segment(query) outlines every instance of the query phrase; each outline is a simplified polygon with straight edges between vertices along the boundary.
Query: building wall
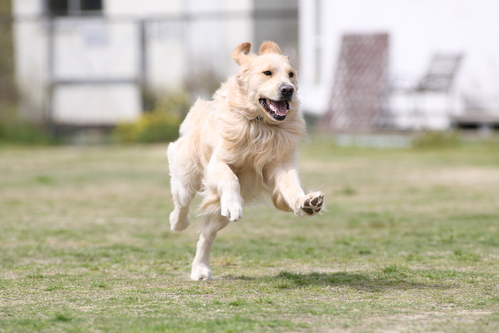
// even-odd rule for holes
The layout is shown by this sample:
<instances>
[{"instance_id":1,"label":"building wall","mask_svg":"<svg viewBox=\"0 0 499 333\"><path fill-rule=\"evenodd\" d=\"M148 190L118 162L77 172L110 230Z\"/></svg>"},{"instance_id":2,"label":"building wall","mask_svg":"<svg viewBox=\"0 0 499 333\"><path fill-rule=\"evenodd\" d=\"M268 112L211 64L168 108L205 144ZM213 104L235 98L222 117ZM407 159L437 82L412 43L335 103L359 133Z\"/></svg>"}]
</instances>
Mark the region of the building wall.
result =
<instances>
[{"instance_id":1,"label":"building wall","mask_svg":"<svg viewBox=\"0 0 499 333\"><path fill-rule=\"evenodd\" d=\"M61 17L54 20L53 48L49 47L50 21L44 15L43 0L14 0L16 64L16 74L23 101L23 113L25 117L37 122L43 122L50 118L57 124L84 125L112 125L118 122L136 119L141 114L141 88L137 83L142 77L141 68L140 21L146 20L145 39L146 71L145 75L149 87L157 91L178 90L183 89L186 77L191 77L193 81L202 77L199 72L204 71L217 80L237 71L237 67L231 58L232 49L241 42L253 40L253 22L250 14L253 4L253 0L144 0L139 2L134 0L104 0L104 16L88 18ZM93 84L68 84L51 86L50 81L105 80L123 80L120 84L97 85ZM233 20L228 13L235 13Z\"/></svg>"},{"instance_id":2,"label":"building wall","mask_svg":"<svg viewBox=\"0 0 499 333\"><path fill-rule=\"evenodd\" d=\"M300 0L300 27L301 83L302 105L306 110L319 114L325 112L333 81L336 62L339 52L341 36L345 33L362 33L385 32L390 33L391 56L390 71L393 79L415 81L425 73L431 57L436 52L463 52L464 59L454 88L463 103L453 112L462 112L472 104L491 111L499 111L499 44L494 42L499 30L499 21L496 16L499 11L499 2L492 0L394 0ZM438 97L430 96L423 103L439 112L446 103L429 101ZM398 100L394 105L407 109L412 102Z\"/></svg>"},{"instance_id":3,"label":"building wall","mask_svg":"<svg viewBox=\"0 0 499 333\"><path fill-rule=\"evenodd\" d=\"M256 14L254 26L254 38L255 44L259 46L263 42L269 40L276 42L284 53L291 56L291 60L295 62L298 67L296 59L298 50L298 22L297 18L298 8L298 0L255 0L255 6ZM278 13L279 20L269 17L268 13Z\"/></svg>"},{"instance_id":4,"label":"building wall","mask_svg":"<svg viewBox=\"0 0 499 333\"><path fill-rule=\"evenodd\" d=\"M235 46L242 42L253 41L253 23L251 15L253 8L253 0L241 0L237 1L223 0L153 0L141 1L139 5L136 0L106 0L106 14L110 17L130 17L146 19L148 23L147 33L148 79L153 88L157 90L166 89L171 90L182 89L186 75L202 77L205 71L215 76L217 80L237 71L237 66L231 58L231 53Z\"/></svg>"},{"instance_id":5,"label":"building wall","mask_svg":"<svg viewBox=\"0 0 499 333\"><path fill-rule=\"evenodd\" d=\"M46 88L48 80L46 68L48 63L47 56L47 25L45 21L40 21L36 19L42 11L42 3L38 0L15 0L13 3L13 14L16 20L14 26L14 42L16 73L16 79L18 86L21 99L21 117L37 122L42 122L46 116L45 114L46 96Z\"/></svg>"}]
</instances>

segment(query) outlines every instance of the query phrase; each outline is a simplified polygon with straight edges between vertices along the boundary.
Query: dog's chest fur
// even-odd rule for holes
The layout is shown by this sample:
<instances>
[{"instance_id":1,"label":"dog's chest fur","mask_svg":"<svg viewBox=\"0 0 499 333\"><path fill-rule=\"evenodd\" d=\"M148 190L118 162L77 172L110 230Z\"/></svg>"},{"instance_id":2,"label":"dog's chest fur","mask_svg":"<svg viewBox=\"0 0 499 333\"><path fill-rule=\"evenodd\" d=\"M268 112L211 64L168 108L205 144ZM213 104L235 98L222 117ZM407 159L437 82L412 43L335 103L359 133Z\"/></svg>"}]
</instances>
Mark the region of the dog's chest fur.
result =
<instances>
[{"instance_id":1,"label":"dog's chest fur","mask_svg":"<svg viewBox=\"0 0 499 333\"><path fill-rule=\"evenodd\" d=\"M248 121L247 125L240 128L234 127L224 133L221 134L223 148L227 153L227 163L237 170L246 169L250 167L258 171L265 169L266 166L274 164L278 161L282 161L286 157L294 154L296 150L300 137L296 133L290 132L286 126L273 126L256 119Z\"/></svg>"}]
</instances>

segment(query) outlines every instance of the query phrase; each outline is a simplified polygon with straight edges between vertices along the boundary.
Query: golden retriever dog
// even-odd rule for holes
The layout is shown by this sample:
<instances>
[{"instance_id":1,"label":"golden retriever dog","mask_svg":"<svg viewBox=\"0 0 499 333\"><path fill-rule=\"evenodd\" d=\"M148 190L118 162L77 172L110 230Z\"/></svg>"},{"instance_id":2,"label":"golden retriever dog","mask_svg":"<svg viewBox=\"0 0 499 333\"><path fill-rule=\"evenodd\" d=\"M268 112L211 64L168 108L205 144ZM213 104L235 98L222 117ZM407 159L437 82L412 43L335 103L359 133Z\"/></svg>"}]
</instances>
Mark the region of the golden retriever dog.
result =
<instances>
[{"instance_id":1,"label":"golden retriever dog","mask_svg":"<svg viewBox=\"0 0 499 333\"><path fill-rule=\"evenodd\" d=\"M174 210L170 215L170 224L173 231L181 232L190 225L188 213L190 203L197 192L202 195L200 210L203 222L190 277L194 280L211 280L209 261L210 250L218 232L228 225L229 221L236 221L242 218L244 204L270 198L277 209L293 213L298 216L311 216L320 212L324 201L323 192L305 193L300 184L296 160L297 149L300 142L306 135L305 124L296 95L298 79L288 56L283 56L278 45L272 42L263 42L258 55L250 54L251 43L242 43L234 49L232 57L240 67L239 75L230 77L215 93L211 101L198 100L192 107L180 128L180 138L169 145L167 152L169 163Z\"/></svg>"}]
</instances>

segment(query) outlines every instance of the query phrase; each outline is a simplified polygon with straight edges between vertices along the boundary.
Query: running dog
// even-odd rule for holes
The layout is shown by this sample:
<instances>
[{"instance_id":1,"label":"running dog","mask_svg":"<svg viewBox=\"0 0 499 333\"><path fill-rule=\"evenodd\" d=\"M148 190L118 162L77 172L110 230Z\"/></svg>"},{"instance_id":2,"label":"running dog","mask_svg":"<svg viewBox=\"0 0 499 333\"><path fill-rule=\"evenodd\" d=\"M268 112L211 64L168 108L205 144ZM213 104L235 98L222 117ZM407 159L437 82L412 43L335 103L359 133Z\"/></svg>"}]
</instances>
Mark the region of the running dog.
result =
<instances>
[{"instance_id":1,"label":"running dog","mask_svg":"<svg viewBox=\"0 0 499 333\"><path fill-rule=\"evenodd\" d=\"M323 192L305 193L300 184L296 160L297 149L301 140L306 137L305 123L296 97L297 85L296 72L287 56L283 56L278 45L272 42L264 42L260 47L258 55L250 54L251 43L242 43L235 48L232 57L240 67L238 75L229 77L215 93L211 101L198 100L192 107L180 128L180 138L169 145L167 152L169 163L174 210L170 215L170 224L173 231L181 232L191 224L188 215L190 202L198 192L202 195L200 210L203 222L190 277L194 280L211 280L209 255L218 231L227 226L229 222L241 219L243 215L243 204L270 198L277 209L293 213L298 216L311 216L320 212L324 202Z\"/></svg>"}]
</instances>

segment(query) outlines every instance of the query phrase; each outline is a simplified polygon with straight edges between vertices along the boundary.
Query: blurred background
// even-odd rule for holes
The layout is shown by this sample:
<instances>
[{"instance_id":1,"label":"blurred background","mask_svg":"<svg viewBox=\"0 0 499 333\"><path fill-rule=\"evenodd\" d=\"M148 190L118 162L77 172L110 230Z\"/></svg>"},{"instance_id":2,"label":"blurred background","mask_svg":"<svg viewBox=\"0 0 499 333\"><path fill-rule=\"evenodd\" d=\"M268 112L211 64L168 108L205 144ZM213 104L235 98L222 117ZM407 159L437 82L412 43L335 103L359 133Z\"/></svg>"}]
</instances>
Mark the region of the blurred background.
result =
<instances>
[{"instance_id":1,"label":"blurred background","mask_svg":"<svg viewBox=\"0 0 499 333\"><path fill-rule=\"evenodd\" d=\"M322 132L336 134L411 133L426 130L446 132L457 129L489 137L499 128L499 46L497 42L499 2L494 0L230 0L0 0L0 140L42 142L64 139L74 142L101 140L103 133L123 142L150 142L176 139L179 124L193 101L199 97L208 98L228 75L237 73L237 66L231 58L232 49L241 42L251 41L255 53L262 41L273 40L290 56L299 73L301 103L310 127Z\"/></svg>"}]
</instances>

